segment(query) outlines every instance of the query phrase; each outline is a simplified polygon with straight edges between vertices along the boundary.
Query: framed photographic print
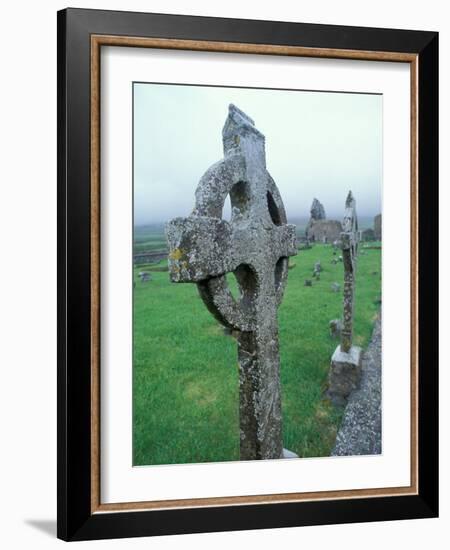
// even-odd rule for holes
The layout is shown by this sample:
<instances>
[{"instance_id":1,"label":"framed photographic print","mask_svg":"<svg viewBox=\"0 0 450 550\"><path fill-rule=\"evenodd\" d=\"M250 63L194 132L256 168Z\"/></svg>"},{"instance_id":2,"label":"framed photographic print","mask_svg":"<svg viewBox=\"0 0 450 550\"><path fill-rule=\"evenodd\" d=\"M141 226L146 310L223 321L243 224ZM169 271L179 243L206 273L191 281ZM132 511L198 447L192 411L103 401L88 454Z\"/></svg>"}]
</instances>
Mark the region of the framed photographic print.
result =
<instances>
[{"instance_id":1,"label":"framed photographic print","mask_svg":"<svg viewBox=\"0 0 450 550\"><path fill-rule=\"evenodd\" d=\"M59 267L58 432L58 537L74 540L431 517L438 514L437 465L437 311L437 243L438 35L433 32L365 28L75 9L58 12L58 263Z\"/></svg>"}]
</instances>

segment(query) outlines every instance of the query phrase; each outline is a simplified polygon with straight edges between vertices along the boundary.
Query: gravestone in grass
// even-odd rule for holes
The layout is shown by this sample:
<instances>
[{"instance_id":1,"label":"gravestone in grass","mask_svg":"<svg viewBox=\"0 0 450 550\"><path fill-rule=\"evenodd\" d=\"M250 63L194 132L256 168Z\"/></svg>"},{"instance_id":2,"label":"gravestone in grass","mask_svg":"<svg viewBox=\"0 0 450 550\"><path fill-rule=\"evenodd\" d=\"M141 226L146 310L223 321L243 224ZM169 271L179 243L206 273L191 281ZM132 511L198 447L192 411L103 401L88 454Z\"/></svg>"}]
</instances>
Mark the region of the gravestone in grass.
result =
<instances>
[{"instance_id":1,"label":"gravestone in grass","mask_svg":"<svg viewBox=\"0 0 450 550\"><path fill-rule=\"evenodd\" d=\"M222 132L224 159L211 166L201 179L195 193L195 207L190 217L173 219L167 224L166 231L169 247L169 267L171 282L195 282L206 307L219 322L232 330L237 339L239 371L240 460L273 459L296 455L283 449L280 385L280 368L277 311L282 299L288 272L288 257L297 254L296 226L287 224L285 211L278 188L266 168L264 135L255 128L253 120L233 105L229 105L229 113ZM239 286L239 300L234 300L227 283L225 275L233 271ZM232 214L230 223L222 219L223 204L228 194L231 200Z\"/></svg>"},{"instance_id":2,"label":"gravestone in grass","mask_svg":"<svg viewBox=\"0 0 450 550\"><path fill-rule=\"evenodd\" d=\"M343 311L343 318L341 328L341 340L332 357L329 375L329 395L335 404L344 404L349 394L359 386L361 374L361 348L352 344L354 311L355 276L359 242L359 234L355 200L350 190L347 197L345 207L345 214L343 222L343 230L341 234L341 245L344 270Z\"/></svg>"}]
</instances>

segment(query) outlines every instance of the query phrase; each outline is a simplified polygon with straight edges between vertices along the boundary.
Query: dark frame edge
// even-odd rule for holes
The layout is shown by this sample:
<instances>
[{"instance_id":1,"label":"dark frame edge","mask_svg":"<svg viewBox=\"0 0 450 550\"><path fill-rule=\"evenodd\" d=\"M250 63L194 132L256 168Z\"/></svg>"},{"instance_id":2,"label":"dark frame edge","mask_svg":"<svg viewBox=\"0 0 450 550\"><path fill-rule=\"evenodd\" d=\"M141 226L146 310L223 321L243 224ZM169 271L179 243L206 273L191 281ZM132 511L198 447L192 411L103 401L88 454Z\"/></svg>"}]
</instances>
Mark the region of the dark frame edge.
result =
<instances>
[{"instance_id":1,"label":"dark frame edge","mask_svg":"<svg viewBox=\"0 0 450 550\"><path fill-rule=\"evenodd\" d=\"M419 188L419 334L428 335L419 339L419 414L427 416L427 424L419 421L419 494L432 512L434 517L438 517L439 507L438 471L439 465L439 421L438 417L439 407L438 383L439 379L438 342L439 303L438 288L438 248L439 244L438 219L439 215L438 202L438 170L439 152L438 148L439 130L438 106L439 92L438 84L439 36L436 31L419 54L418 83L419 88L418 127L419 155L418 154Z\"/></svg>"},{"instance_id":2,"label":"dark frame edge","mask_svg":"<svg viewBox=\"0 0 450 550\"><path fill-rule=\"evenodd\" d=\"M71 423L75 398L85 394L86 377L75 380L76 388L69 393L68 386L74 373L70 358L69 329L83 312L83 303L72 320L67 318L72 314L66 303L83 282L68 283L72 259L77 266L85 267L86 259L81 252L74 255L74 246L86 243L86 230L77 241L73 233L84 212L71 216L65 205L82 202L73 200L73 192L69 180L72 173L68 157L70 121L70 84L68 80L68 28L77 39L90 34L87 25L90 16L100 16L100 10L68 9L58 12L58 94L58 170L58 468L58 510L57 537L66 540L87 540L173 534L248 530L252 529L315 525L437 517L438 511L437 370L437 325L438 315L437 266L438 190L437 186L438 92L438 33L415 31L421 44L416 51L419 56L419 219L426 222L419 225L419 331L428 337L421 340L419 351L419 410L432 423L425 425L419 419L419 495L408 496L271 504L91 514L86 484L91 484L90 470L85 467L85 456L78 466L73 432L87 419L83 417L76 426ZM212 18L195 17L194 34L198 31L198 23ZM128 12L101 12L117 16ZM160 14L159 18L184 18ZM77 487L77 482L83 478L83 488ZM257 21L261 28L268 22ZM431 210L435 217L426 216ZM286 25L276 21L274 25Z\"/></svg>"},{"instance_id":3,"label":"dark frame edge","mask_svg":"<svg viewBox=\"0 0 450 550\"><path fill-rule=\"evenodd\" d=\"M57 447L57 537L68 541L67 522L67 451L66 444L67 430L66 426L67 414L65 405L66 371L66 233L66 154L67 150L66 129L66 32L67 25L66 16L66 10L57 12L57 272L57 399L57 432L58 436Z\"/></svg>"},{"instance_id":4,"label":"dark frame edge","mask_svg":"<svg viewBox=\"0 0 450 550\"><path fill-rule=\"evenodd\" d=\"M57 267L58 271L57 284L58 345L57 354L57 458L57 537L65 541L74 540L75 533L91 518L90 501L91 480L90 475L90 438L84 434L90 433L90 273L90 228L86 221L89 217L90 205L89 167L90 161L89 146L90 140L88 128L90 124L89 101L89 89L84 89L81 83L89 80L90 67L77 62L78 51L84 42L87 30L76 18L73 8L57 11L57 66L58 70L57 87L57 205L58 209L57 224Z\"/></svg>"},{"instance_id":5,"label":"dark frame edge","mask_svg":"<svg viewBox=\"0 0 450 550\"><path fill-rule=\"evenodd\" d=\"M213 532L238 531L338 524L344 524L431 518L436 517L436 513L421 496L411 496L356 499L348 499L339 502L339 508L336 508L336 501L322 501L288 503L198 508L167 510L103 513L94 514L75 532L69 540L78 541L117 538L129 538L149 536L158 536Z\"/></svg>"}]
</instances>

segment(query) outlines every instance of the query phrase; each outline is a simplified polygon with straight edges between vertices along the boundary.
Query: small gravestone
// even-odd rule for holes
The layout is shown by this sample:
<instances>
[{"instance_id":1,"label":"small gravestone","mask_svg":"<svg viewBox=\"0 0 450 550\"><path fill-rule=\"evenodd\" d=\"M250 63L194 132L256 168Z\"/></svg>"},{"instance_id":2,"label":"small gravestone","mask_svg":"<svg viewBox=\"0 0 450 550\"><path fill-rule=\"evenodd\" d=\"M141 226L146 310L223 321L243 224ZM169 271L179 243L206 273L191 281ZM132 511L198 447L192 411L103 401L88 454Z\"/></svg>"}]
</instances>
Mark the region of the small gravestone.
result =
<instances>
[{"instance_id":1,"label":"small gravestone","mask_svg":"<svg viewBox=\"0 0 450 550\"><path fill-rule=\"evenodd\" d=\"M280 367L277 312L286 285L288 270L288 257L297 254L296 229L294 225L288 225L282 200L276 184L266 169L265 138L256 128L252 119L233 105L229 105L229 113L222 132L224 159L211 166L200 180L195 195L195 208L188 218L176 218L168 223L166 230L169 247L169 265L170 277L173 282L192 282L197 284L201 296L207 308L220 323L235 330L238 346L239 380L240 460L277 459L285 457L282 441L282 420L280 386ZM225 277L228 272L234 272L238 283L240 295L238 300L233 299ZM223 205L228 194L231 200L232 214L230 223L222 219Z\"/></svg>"},{"instance_id":2,"label":"small gravestone","mask_svg":"<svg viewBox=\"0 0 450 550\"><path fill-rule=\"evenodd\" d=\"M151 281L151 276L149 272L139 272L139 276L142 283Z\"/></svg>"},{"instance_id":3,"label":"small gravestone","mask_svg":"<svg viewBox=\"0 0 450 550\"><path fill-rule=\"evenodd\" d=\"M359 239L358 225L355 200L350 190L347 197L345 214L343 224L343 231L341 235L341 247L343 252L344 266L343 320L341 330L341 342L332 356L329 374L329 385L328 394L334 403L340 405L345 404L350 393L359 386L361 375L361 348L353 345L352 342L354 306L355 278Z\"/></svg>"},{"instance_id":4,"label":"small gravestone","mask_svg":"<svg viewBox=\"0 0 450 550\"><path fill-rule=\"evenodd\" d=\"M305 279L304 284L304 286L309 287L313 286L312 285L312 280L308 279Z\"/></svg>"},{"instance_id":5,"label":"small gravestone","mask_svg":"<svg viewBox=\"0 0 450 550\"><path fill-rule=\"evenodd\" d=\"M339 319L334 319L329 322L330 337L335 338L339 338L341 334L342 325L342 321Z\"/></svg>"},{"instance_id":6,"label":"small gravestone","mask_svg":"<svg viewBox=\"0 0 450 550\"><path fill-rule=\"evenodd\" d=\"M333 282L331 285L331 290L334 292L340 292L340 288L341 288L340 284L336 282Z\"/></svg>"},{"instance_id":7,"label":"small gravestone","mask_svg":"<svg viewBox=\"0 0 450 550\"><path fill-rule=\"evenodd\" d=\"M331 261L331 262L333 265L337 265L338 261L336 258L333 258Z\"/></svg>"}]
</instances>

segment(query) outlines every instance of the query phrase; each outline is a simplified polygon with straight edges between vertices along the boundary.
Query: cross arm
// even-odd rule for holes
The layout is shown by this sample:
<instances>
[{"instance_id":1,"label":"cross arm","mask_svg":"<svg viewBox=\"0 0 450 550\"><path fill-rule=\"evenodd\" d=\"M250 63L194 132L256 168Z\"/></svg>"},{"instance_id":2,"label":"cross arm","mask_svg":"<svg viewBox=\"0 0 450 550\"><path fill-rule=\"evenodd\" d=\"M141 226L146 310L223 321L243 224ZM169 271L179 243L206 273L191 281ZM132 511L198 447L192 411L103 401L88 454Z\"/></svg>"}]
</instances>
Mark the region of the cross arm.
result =
<instances>
[{"instance_id":1,"label":"cross arm","mask_svg":"<svg viewBox=\"0 0 450 550\"><path fill-rule=\"evenodd\" d=\"M169 254L168 258L170 278L172 282L197 282L223 274L230 270L228 265L229 261L228 254L232 237L229 223L221 219L202 216L192 216L185 218L175 218L166 225L166 234L169 246Z\"/></svg>"},{"instance_id":2,"label":"cross arm","mask_svg":"<svg viewBox=\"0 0 450 550\"><path fill-rule=\"evenodd\" d=\"M284 225L276 227L276 250L280 257L285 257L297 255L298 251L296 231L296 226L291 224L284 224Z\"/></svg>"}]
</instances>

